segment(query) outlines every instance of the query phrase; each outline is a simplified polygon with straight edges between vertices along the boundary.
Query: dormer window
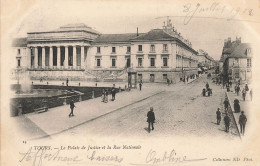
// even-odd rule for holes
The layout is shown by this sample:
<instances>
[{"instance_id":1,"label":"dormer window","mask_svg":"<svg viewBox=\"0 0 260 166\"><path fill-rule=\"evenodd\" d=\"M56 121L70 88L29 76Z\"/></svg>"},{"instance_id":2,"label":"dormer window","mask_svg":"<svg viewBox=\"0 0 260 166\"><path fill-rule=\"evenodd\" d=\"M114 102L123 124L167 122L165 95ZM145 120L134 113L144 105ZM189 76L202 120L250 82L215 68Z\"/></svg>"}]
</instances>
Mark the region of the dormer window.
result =
<instances>
[{"instance_id":1,"label":"dormer window","mask_svg":"<svg viewBox=\"0 0 260 166\"><path fill-rule=\"evenodd\" d=\"M138 51L141 52L142 52L142 45L138 45Z\"/></svg>"},{"instance_id":2,"label":"dormer window","mask_svg":"<svg viewBox=\"0 0 260 166\"><path fill-rule=\"evenodd\" d=\"M130 53L131 51L131 47L128 46L127 49L127 53Z\"/></svg>"},{"instance_id":3,"label":"dormer window","mask_svg":"<svg viewBox=\"0 0 260 166\"><path fill-rule=\"evenodd\" d=\"M155 52L155 45L151 45L150 48L150 52Z\"/></svg>"},{"instance_id":4,"label":"dormer window","mask_svg":"<svg viewBox=\"0 0 260 166\"><path fill-rule=\"evenodd\" d=\"M112 53L116 53L116 47L112 47Z\"/></svg>"},{"instance_id":5,"label":"dormer window","mask_svg":"<svg viewBox=\"0 0 260 166\"><path fill-rule=\"evenodd\" d=\"M100 53L101 51L100 47L97 47L97 53Z\"/></svg>"},{"instance_id":6,"label":"dormer window","mask_svg":"<svg viewBox=\"0 0 260 166\"><path fill-rule=\"evenodd\" d=\"M163 51L166 51L164 52L168 51L168 45L167 44L163 44Z\"/></svg>"}]
</instances>

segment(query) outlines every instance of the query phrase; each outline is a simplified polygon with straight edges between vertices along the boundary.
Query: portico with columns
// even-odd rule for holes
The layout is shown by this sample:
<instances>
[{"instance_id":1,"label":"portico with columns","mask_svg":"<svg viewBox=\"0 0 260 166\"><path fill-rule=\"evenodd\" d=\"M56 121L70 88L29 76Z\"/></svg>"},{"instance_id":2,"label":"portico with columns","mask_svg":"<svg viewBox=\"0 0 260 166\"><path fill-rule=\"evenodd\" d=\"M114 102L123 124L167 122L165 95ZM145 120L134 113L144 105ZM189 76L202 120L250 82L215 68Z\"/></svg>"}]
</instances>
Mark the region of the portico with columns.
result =
<instances>
[{"instance_id":1,"label":"portico with columns","mask_svg":"<svg viewBox=\"0 0 260 166\"><path fill-rule=\"evenodd\" d=\"M101 34L90 27L89 27L84 24L71 24L63 26L56 30L41 32L27 32L27 43L28 55L31 64L28 68L31 76L36 79L43 76L49 79L56 79L62 77L79 77L83 76L86 67L87 55L88 50L93 40Z\"/></svg>"},{"instance_id":2,"label":"portico with columns","mask_svg":"<svg viewBox=\"0 0 260 166\"><path fill-rule=\"evenodd\" d=\"M30 69L33 70L39 70L37 69L44 70L56 70L54 69L61 70L83 70L85 67L85 62L87 55L87 51L86 51L90 45L49 45L39 45L35 44L33 45L29 45L28 49L32 50L28 52L32 62L31 63Z\"/></svg>"}]
</instances>

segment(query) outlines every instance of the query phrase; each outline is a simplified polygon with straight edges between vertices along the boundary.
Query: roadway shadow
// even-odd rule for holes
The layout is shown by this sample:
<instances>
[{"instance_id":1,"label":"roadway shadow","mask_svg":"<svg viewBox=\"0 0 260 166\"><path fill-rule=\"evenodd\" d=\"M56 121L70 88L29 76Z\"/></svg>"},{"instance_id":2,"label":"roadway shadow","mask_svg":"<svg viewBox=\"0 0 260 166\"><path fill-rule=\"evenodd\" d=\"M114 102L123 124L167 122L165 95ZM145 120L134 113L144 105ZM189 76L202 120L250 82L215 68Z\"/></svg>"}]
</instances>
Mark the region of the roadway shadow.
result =
<instances>
[{"instance_id":1,"label":"roadway shadow","mask_svg":"<svg viewBox=\"0 0 260 166\"><path fill-rule=\"evenodd\" d=\"M217 123L215 122L210 122L212 123L217 125Z\"/></svg>"},{"instance_id":2,"label":"roadway shadow","mask_svg":"<svg viewBox=\"0 0 260 166\"><path fill-rule=\"evenodd\" d=\"M146 130L149 134L150 132L150 130L149 132L148 127L145 127L144 130Z\"/></svg>"},{"instance_id":3,"label":"roadway shadow","mask_svg":"<svg viewBox=\"0 0 260 166\"><path fill-rule=\"evenodd\" d=\"M218 129L218 130L226 132L226 130L224 129Z\"/></svg>"}]
</instances>

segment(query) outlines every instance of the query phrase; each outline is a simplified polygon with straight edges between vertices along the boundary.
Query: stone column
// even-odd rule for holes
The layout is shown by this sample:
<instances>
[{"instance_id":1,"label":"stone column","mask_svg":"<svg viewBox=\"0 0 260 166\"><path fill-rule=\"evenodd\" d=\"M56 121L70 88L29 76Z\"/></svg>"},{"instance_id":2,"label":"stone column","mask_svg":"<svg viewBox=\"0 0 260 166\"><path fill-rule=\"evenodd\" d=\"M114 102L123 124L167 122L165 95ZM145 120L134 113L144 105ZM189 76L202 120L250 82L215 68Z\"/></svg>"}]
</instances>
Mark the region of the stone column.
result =
<instances>
[{"instance_id":1,"label":"stone column","mask_svg":"<svg viewBox=\"0 0 260 166\"><path fill-rule=\"evenodd\" d=\"M81 46L81 69L85 68L84 67L84 46Z\"/></svg>"},{"instance_id":2,"label":"stone column","mask_svg":"<svg viewBox=\"0 0 260 166\"><path fill-rule=\"evenodd\" d=\"M45 47L42 47L42 68L45 68Z\"/></svg>"},{"instance_id":3,"label":"stone column","mask_svg":"<svg viewBox=\"0 0 260 166\"><path fill-rule=\"evenodd\" d=\"M73 46L73 69L76 69L77 65L77 57L76 50L76 46Z\"/></svg>"},{"instance_id":4,"label":"stone column","mask_svg":"<svg viewBox=\"0 0 260 166\"><path fill-rule=\"evenodd\" d=\"M34 60L34 68L38 68L38 47L35 47L35 51Z\"/></svg>"},{"instance_id":5,"label":"stone column","mask_svg":"<svg viewBox=\"0 0 260 166\"><path fill-rule=\"evenodd\" d=\"M49 66L52 70L53 66L53 48L54 47L50 46L49 55Z\"/></svg>"},{"instance_id":6,"label":"stone column","mask_svg":"<svg viewBox=\"0 0 260 166\"><path fill-rule=\"evenodd\" d=\"M28 46L26 49L26 68L31 68L31 54L30 49Z\"/></svg>"},{"instance_id":7,"label":"stone column","mask_svg":"<svg viewBox=\"0 0 260 166\"><path fill-rule=\"evenodd\" d=\"M60 46L57 46L57 67L59 70L60 66L60 61L61 55Z\"/></svg>"},{"instance_id":8,"label":"stone column","mask_svg":"<svg viewBox=\"0 0 260 166\"><path fill-rule=\"evenodd\" d=\"M66 70L68 67L68 46L65 46L65 54L64 67Z\"/></svg>"}]
</instances>

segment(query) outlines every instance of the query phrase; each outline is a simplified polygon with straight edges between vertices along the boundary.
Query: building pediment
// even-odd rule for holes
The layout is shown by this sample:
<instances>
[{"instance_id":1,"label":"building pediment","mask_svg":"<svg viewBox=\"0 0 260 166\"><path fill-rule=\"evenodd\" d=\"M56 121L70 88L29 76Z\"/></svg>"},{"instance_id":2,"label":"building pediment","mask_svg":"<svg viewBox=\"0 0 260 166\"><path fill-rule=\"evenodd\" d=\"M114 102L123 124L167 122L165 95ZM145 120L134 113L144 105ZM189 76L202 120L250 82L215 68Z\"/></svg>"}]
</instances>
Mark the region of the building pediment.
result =
<instances>
[{"instance_id":1,"label":"building pediment","mask_svg":"<svg viewBox=\"0 0 260 166\"><path fill-rule=\"evenodd\" d=\"M100 33L88 26L84 24L80 23L81 24L69 24L61 27L55 30L50 31L34 32L28 32L27 35L27 39L28 43L40 42L44 42L63 41L70 41L81 40L92 41L97 37L101 34Z\"/></svg>"}]
</instances>

